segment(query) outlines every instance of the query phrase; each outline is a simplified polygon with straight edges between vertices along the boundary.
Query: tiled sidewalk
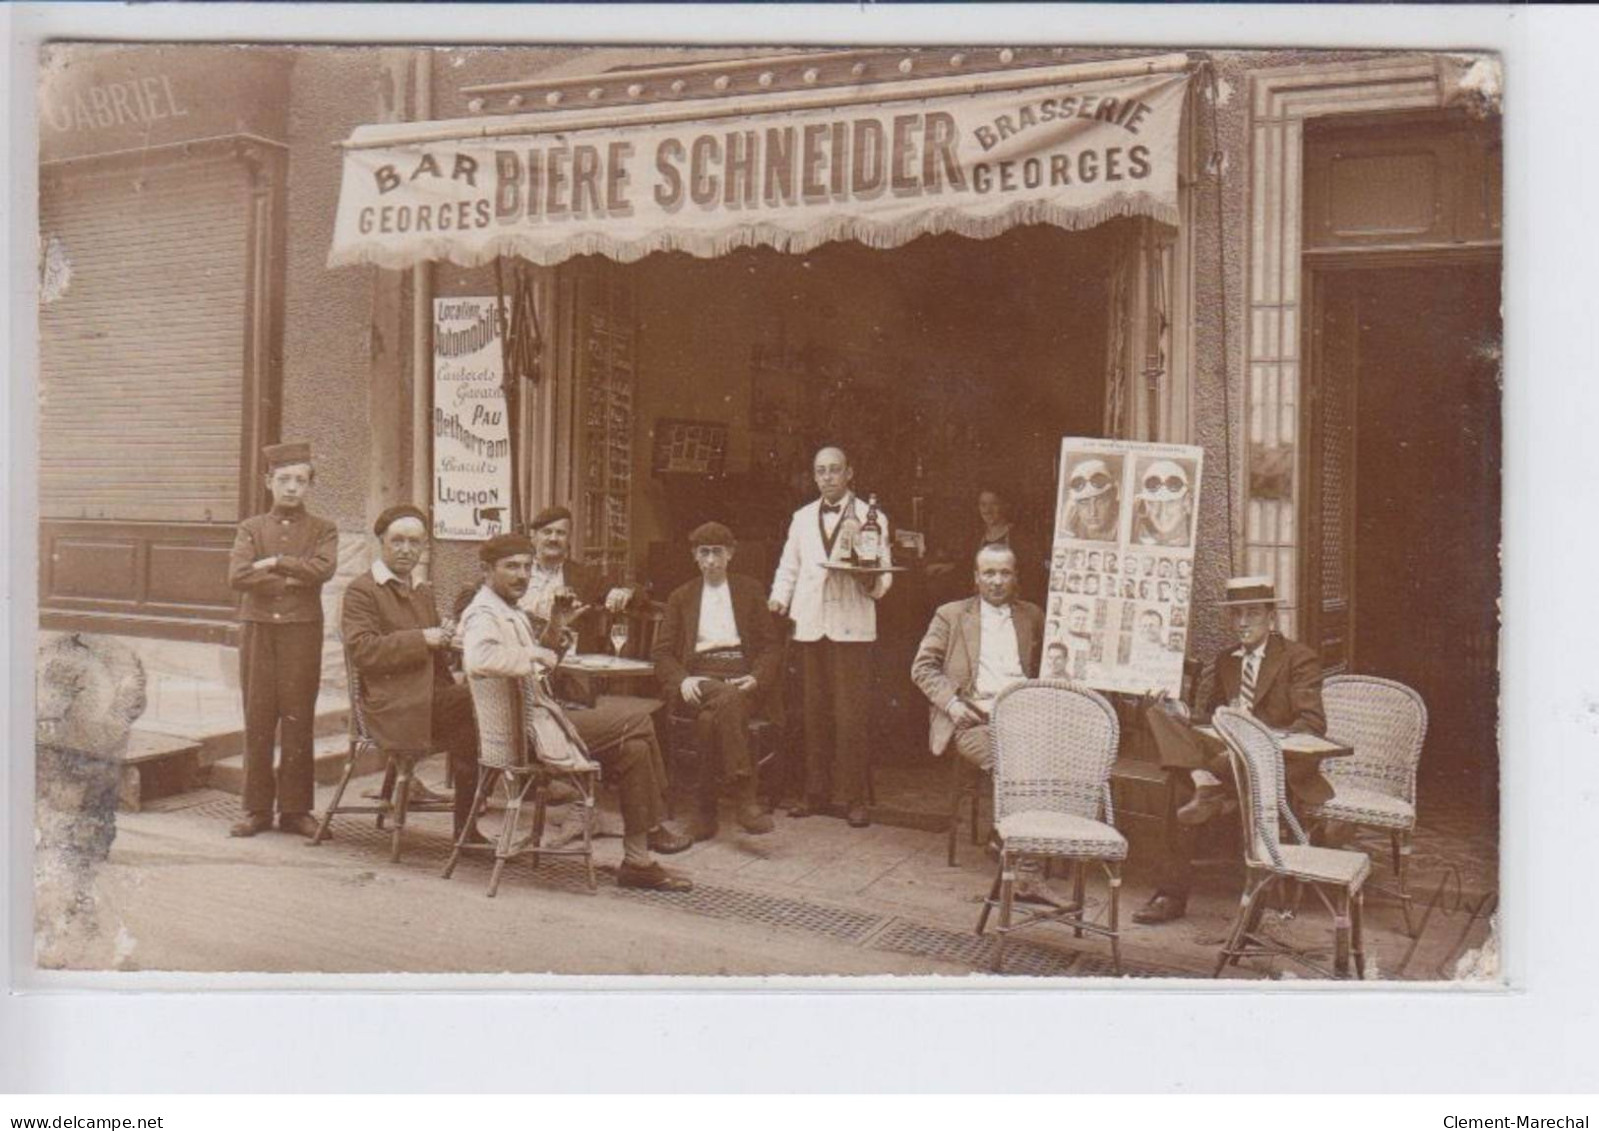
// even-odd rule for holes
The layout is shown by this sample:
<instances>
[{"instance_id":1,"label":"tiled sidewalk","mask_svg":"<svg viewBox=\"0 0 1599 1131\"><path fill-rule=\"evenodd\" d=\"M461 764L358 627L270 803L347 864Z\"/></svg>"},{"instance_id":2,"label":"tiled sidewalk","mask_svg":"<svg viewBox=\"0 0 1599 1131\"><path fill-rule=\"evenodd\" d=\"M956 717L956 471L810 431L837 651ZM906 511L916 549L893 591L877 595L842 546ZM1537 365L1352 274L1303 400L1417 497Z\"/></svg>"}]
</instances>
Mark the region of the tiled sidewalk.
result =
<instances>
[{"instance_id":1,"label":"tiled sidewalk","mask_svg":"<svg viewBox=\"0 0 1599 1131\"><path fill-rule=\"evenodd\" d=\"M858 831L831 817L790 818L780 812L775 833L759 837L746 836L729 817L720 836L666 861L696 880L697 890L686 897L620 891L602 878L600 896L689 914L756 922L830 941L928 959L935 969L987 971L993 936L979 939L972 930L994 873L990 855L961 839L958 868L946 865L944 834L883 825ZM1130 915L1152 892L1136 861L1122 891L1123 970L1131 976L1210 977L1219 947L1236 912L1240 870L1221 862L1203 868L1186 919L1154 928L1132 924ZM1437 910L1403 973L1399 968L1411 949L1397 905L1375 893L1367 899L1368 977L1428 977L1453 951L1468 917L1464 910ZM1475 886L1495 874L1490 840L1465 813L1442 813L1417 838L1412 890L1424 903L1445 871L1458 871L1468 894L1492 889ZM1108 942L1048 925L1017 937L1005 972L1076 976L1111 973ZM370 817L338 818L333 825L338 838L322 850L380 872L387 868L387 835L377 832ZM133 821L205 822L219 834L236 813L237 799L221 794L195 794L161 803L157 812L126 818ZM427 814L412 817L405 866L437 869L448 851L448 816ZM1298 945L1327 947L1331 924L1317 902L1307 894L1293 919L1272 922L1272 932ZM569 862L547 863L535 874L524 860L508 869L505 885L577 889L581 872ZM1307 976L1285 965L1256 961L1228 972L1230 979ZM601 867L613 867L620 857L620 841L608 836L600 840L596 856ZM1103 919L1107 894L1102 877L1091 876L1088 891L1091 910ZM477 885L486 878L487 865L479 860L464 864L455 882ZM1373 843L1374 879L1387 875L1387 846ZM1464 944L1477 947L1487 931L1486 919L1476 922ZM379 780L374 776L352 782L351 791L365 791ZM331 790L319 791L318 806L326 805ZM430 767L423 777L437 781L438 771Z\"/></svg>"}]
</instances>

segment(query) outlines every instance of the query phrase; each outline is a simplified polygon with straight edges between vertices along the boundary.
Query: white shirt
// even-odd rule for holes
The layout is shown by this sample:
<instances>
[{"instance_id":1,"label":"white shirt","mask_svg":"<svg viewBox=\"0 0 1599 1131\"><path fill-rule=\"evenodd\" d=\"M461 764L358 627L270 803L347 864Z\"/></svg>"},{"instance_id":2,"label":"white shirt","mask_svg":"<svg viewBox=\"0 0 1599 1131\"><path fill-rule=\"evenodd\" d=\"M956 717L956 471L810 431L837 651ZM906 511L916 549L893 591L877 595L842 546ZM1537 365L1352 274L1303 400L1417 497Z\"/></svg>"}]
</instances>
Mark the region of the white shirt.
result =
<instances>
[{"instance_id":1,"label":"white shirt","mask_svg":"<svg viewBox=\"0 0 1599 1131\"><path fill-rule=\"evenodd\" d=\"M730 585L725 582L715 587L706 582L702 588L701 602L695 652L707 652L741 647L741 642L733 610Z\"/></svg>"},{"instance_id":2,"label":"white shirt","mask_svg":"<svg viewBox=\"0 0 1599 1131\"><path fill-rule=\"evenodd\" d=\"M385 585L392 581L400 581L403 586L406 582L397 576L379 557L373 562L370 572L375 581L381 585ZM409 579L409 587L414 589L423 583L421 579L414 570Z\"/></svg>"},{"instance_id":3,"label":"white shirt","mask_svg":"<svg viewBox=\"0 0 1599 1131\"><path fill-rule=\"evenodd\" d=\"M980 699L992 699L1007 687L1026 678L1020 659L1011 605L997 606L981 600L980 650L978 670L975 685L976 696Z\"/></svg>"},{"instance_id":4,"label":"white shirt","mask_svg":"<svg viewBox=\"0 0 1599 1131\"><path fill-rule=\"evenodd\" d=\"M546 570L535 561L530 572L528 589L518 603L519 608L544 621L549 621L553 596L556 590L565 586L564 564L551 571Z\"/></svg>"}]
</instances>

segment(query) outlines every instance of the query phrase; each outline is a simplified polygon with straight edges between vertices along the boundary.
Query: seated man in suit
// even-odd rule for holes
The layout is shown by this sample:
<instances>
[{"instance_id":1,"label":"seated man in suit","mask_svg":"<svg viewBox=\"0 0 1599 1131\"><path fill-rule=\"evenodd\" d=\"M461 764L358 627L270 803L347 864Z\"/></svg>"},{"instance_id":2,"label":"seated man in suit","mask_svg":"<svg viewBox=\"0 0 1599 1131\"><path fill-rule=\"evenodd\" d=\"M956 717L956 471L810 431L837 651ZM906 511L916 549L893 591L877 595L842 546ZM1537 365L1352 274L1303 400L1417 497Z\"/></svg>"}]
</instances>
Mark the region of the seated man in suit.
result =
<instances>
[{"instance_id":1,"label":"seated man in suit","mask_svg":"<svg viewBox=\"0 0 1599 1131\"><path fill-rule=\"evenodd\" d=\"M410 749L443 747L447 752L454 789L454 824L457 837L468 822L477 780L477 738L469 689L453 680L447 663L454 624L440 620L432 587L414 574L428 543L428 517L416 506L402 505L387 508L374 523L381 554L370 570L351 581L343 597L341 636L363 683L366 722L373 738L383 747ZM483 843L475 828L468 837L468 843ZM393 780L385 780L385 795L393 789Z\"/></svg>"},{"instance_id":2,"label":"seated man in suit","mask_svg":"<svg viewBox=\"0 0 1599 1131\"><path fill-rule=\"evenodd\" d=\"M739 825L750 834L771 833L774 823L757 802L757 779L748 746L747 722L763 703L771 702L780 678L781 642L761 585L749 577L727 572L737 544L732 532L720 523L708 522L691 532L690 543L702 578L684 584L670 595L651 655L665 693L679 712L696 718L696 743L700 756L697 818L687 831L696 841L715 837L718 826L718 779L736 786Z\"/></svg>"},{"instance_id":3,"label":"seated man in suit","mask_svg":"<svg viewBox=\"0 0 1599 1131\"><path fill-rule=\"evenodd\" d=\"M976 553L974 579L978 595L941 606L936 612L914 658L911 677L930 702L930 745L933 755L942 756L953 746L956 755L983 772L993 769L990 716L996 696L1008 686L1038 676L1043 634L1043 611L1034 603L1017 599L1017 563L1015 553L1006 546L986 546ZM1035 862L1025 863L1017 883L1016 898L1029 902L1059 903L1043 886Z\"/></svg>"},{"instance_id":4,"label":"seated man in suit","mask_svg":"<svg viewBox=\"0 0 1599 1131\"><path fill-rule=\"evenodd\" d=\"M600 762L608 781L617 782L621 800L624 858L617 875L618 886L668 891L690 891L692 882L661 867L651 854L683 851L693 842L665 826L665 770L651 716L658 703L602 695L594 708L568 707L541 695L540 707L573 738L576 756ZM506 534L486 541L480 550L485 582L467 609L462 622L464 666L470 678L548 678L572 639L568 623L576 606L569 594L551 601L548 621L534 621L517 606L526 593L534 559L532 543L523 535Z\"/></svg>"},{"instance_id":5,"label":"seated man in suit","mask_svg":"<svg viewBox=\"0 0 1599 1131\"><path fill-rule=\"evenodd\" d=\"M1225 601L1240 646L1216 657L1206 717L1223 705L1245 711L1275 730L1326 734L1319 661L1314 651L1277 633L1274 584L1268 577L1242 577L1228 580ZM1134 921L1149 926L1183 917L1192 883L1193 830L1227 809L1235 781L1223 742L1200 733L1158 703L1144 713L1171 783L1162 869L1154 897L1134 914ZM1303 807L1330 799L1332 789L1314 763L1285 755L1286 786L1292 802Z\"/></svg>"}]
</instances>

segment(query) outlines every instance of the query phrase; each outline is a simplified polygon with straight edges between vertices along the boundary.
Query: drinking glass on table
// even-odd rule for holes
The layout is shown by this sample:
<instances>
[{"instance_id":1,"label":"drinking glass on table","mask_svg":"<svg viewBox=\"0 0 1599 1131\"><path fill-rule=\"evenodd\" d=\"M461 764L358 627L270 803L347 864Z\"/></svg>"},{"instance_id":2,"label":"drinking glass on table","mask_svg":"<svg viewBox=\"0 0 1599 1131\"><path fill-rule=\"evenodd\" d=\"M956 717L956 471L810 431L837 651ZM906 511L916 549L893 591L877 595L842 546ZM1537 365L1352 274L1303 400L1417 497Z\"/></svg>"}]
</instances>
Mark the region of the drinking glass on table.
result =
<instances>
[{"instance_id":1,"label":"drinking glass on table","mask_svg":"<svg viewBox=\"0 0 1599 1131\"><path fill-rule=\"evenodd\" d=\"M617 659L620 660L622 651L629 639L629 626L626 620L618 618L612 622L609 632L610 640Z\"/></svg>"}]
</instances>

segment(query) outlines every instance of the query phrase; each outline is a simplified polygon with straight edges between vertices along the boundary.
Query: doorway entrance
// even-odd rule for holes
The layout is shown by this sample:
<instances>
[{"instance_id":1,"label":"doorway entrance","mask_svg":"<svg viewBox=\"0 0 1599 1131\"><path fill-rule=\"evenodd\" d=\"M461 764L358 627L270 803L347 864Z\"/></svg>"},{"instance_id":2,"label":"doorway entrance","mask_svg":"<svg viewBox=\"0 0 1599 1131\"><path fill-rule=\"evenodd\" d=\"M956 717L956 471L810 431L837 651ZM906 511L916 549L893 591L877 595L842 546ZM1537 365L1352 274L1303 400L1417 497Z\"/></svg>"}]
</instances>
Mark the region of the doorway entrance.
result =
<instances>
[{"instance_id":1,"label":"doorway entrance","mask_svg":"<svg viewBox=\"0 0 1599 1131\"><path fill-rule=\"evenodd\" d=\"M1314 314L1309 487L1316 528L1310 540L1309 604L1328 668L1390 677L1415 688L1428 703L1429 729L1421 769L1421 787L1493 808L1497 787L1499 541L1501 508L1500 349L1500 260L1494 255L1467 262L1440 260L1373 266L1357 261L1312 272Z\"/></svg>"},{"instance_id":2,"label":"doorway entrance","mask_svg":"<svg viewBox=\"0 0 1599 1131\"><path fill-rule=\"evenodd\" d=\"M896 562L909 566L880 605L874 716L877 806L882 810L943 820L947 777L927 750L927 703L908 677L914 652L938 603L971 594L971 558L982 538L977 495L986 488L1005 495L1012 520L1039 560L1022 563L1024 595L1043 599L1060 438L1104 434L1107 357L1122 339L1110 325L1127 312L1116 305L1113 278L1139 244L1139 222L1116 220L1082 232L1028 225L984 241L939 234L884 251L846 240L797 256L756 248L708 260L657 254L619 270L629 278L637 321L636 449L631 506L634 566L658 600L695 573L684 540L694 525L711 518L730 523L741 541L734 567L769 585L792 511L814 496L811 457L825 443L849 450L859 494L875 493L895 529L920 535L915 545L895 545ZM722 453L714 470L679 475L650 460L663 429L717 428Z\"/></svg>"}]
</instances>

